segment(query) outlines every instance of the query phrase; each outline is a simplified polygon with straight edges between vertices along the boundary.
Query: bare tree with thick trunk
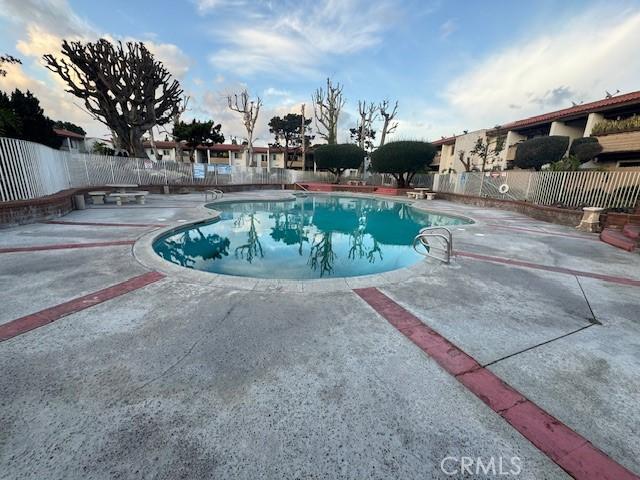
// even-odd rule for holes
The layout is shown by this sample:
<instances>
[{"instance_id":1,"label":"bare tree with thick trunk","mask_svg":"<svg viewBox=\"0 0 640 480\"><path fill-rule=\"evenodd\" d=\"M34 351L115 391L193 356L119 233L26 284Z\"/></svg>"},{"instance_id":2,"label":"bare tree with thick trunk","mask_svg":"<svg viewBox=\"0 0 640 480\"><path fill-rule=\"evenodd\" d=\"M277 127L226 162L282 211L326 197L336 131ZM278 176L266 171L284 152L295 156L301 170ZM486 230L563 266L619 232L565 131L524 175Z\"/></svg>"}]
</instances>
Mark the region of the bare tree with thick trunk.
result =
<instances>
[{"instance_id":1,"label":"bare tree with thick trunk","mask_svg":"<svg viewBox=\"0 0 640 480\"><path fill-rule=\"evenodd\" d=\"M256 100L251 100L248 92L245 88L240 94L233 94L227 95L227 102L230 109L237 112L241 113L243 118L243 123L247 132L249 163L249 167L255 167L253 152L253 136L257 119L262 105L262 101L260 97L256 97Z\"/></svg>"},{"instance_id":2,"label":"bare tree with thick trunk","mask_svg":"<svg viewBox=\"0 0 640 480\"><path fill-rule=\"evenodd\" d=\"M366 101L358 101L359 123L358 127L359 131L359 147L366 151L365 141L372 129L373 122L377 119L379 107L372 102L368 105Z\"/></svg>"},{"instance_id":3,"label":"bare tree with thick trunk","mask_svg":"<svg viewBox=\"0 0 640 480\"><path fill-rule=\"evenodd\" d=\"M378 107L381 116L383 120L383 124L379 147L385 144L387 134L393 133L396 129L399 123L393 121L397 115L398 101L395 102L393 109L390 110L390 103L388 99L385 99Z\"/></svg>"},{"instance_id":4,"label":"bare tree with thick trunk","mask_svg":"<svg viewBox=\"0 0 640 480\"><path fill-rule=\"evenodd\" d=\"M342 92L343 86L338 83L334 86L331 79L327 78L326 87L326 91L322 88L317 89L312 96L312 100L314 111L316 128L319 136L325 140L329 144L337 144L337 131L340 112L345 103Z\"/></svg>"},{"instance_id":5,"label":"bare tree with thick trunk","mask_svg":"<svg viewBox=\"0 0 640 480\"><path fill-rule=\"evenodd\" d=\"M58 74L68 85L68 91L84 101L85 108L96 118L111 129L117 138L116 142L123 146L131 156L147 158L142 141L143 134L156 125L163 125L170 122L178 107L182 90L179 84L171 75L161 62L157 61L143 43L128 42L124 45L120 42L113 44L103 38L95 42L84 43L76 41L62 43L62 53L65 58L58 59L49 53L43 57L48 69Z\"/></svg>"}]
</instances>

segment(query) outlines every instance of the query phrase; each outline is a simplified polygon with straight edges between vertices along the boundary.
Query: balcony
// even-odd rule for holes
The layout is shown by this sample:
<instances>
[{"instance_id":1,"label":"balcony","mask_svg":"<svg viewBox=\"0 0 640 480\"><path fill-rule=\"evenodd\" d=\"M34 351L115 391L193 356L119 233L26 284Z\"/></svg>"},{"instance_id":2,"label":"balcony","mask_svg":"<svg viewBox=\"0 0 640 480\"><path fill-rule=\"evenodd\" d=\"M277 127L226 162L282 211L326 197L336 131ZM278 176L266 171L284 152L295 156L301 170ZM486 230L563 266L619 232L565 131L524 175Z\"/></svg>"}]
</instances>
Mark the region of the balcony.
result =
<instances>
[{"instance_id":1,"label":"balcony","mask_svg":"<svg viewBox=\"0 0 640 480\"><path fill-rule=\"evenodd\" d=\"M640 131L630 131L632 132L615 133L596 136L603 149L602 153L636 152L640 152Z\"/></svg>"}]
</instances>

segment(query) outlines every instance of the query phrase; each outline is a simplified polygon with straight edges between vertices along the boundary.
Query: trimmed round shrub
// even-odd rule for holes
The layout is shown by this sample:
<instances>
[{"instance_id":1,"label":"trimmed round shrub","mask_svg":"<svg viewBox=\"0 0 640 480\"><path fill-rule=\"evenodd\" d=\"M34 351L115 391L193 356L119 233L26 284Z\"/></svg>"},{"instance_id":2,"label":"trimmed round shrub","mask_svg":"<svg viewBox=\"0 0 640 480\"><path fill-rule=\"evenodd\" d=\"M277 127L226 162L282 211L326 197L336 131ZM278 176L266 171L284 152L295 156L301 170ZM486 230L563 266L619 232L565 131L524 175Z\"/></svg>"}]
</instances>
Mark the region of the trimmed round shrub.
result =
<instances>
[{"instance_id":1,"label":"trimmed round shrub","mask_svg":"<svg viewBox=\"0 0 640 480\"><path fill-rule=\"evenodd\" d=\"M514 163L518 168L539 170L543 165L559 161L565 154L569 145L570 138L566 136L543 136L530 139L519 144L517 148Z\"/></svg>"},{"instance_id":2,"label":"trimmed round shrub","mask_svg":"<svg viewBox=\"0 0 640 480\"><path fill-rule=\"evenodd\" d=\"M398 188L404 188L410 185L413 176L417 173L426 171L436 154L436 150L434 146L427 142L406 140L404 141L396 141L388 143L378 148L372 155L371 170L381 173L387 173L392 175L396 179Z\"/></svg>"},{"instance_id":3,"label":"trimmed round shrub","mask_svg":"<svg viewBox=\"0 0 640 480\"><path fill-rule=\"evenodd\" d=\"M569 156L575 156L581 164L592 160L603 151L602 147L599 143L598 138L593 137L576 138L572 143L569 152Z\"/></svg>"},{"instance_id":4,"label":"trimmed round shrub","mask_svg":"<svg viewBox=\"0 0 640 480\"><path fill-rule=\"evenodd\" d=\"M328 170L336 176L336 182L337 184L343 172L348 169L359 169L367 153L355 144L331 144L329 145L323 145L317 148L314 152L314 159L318 168Z\"/></svg>"}]
</instances>

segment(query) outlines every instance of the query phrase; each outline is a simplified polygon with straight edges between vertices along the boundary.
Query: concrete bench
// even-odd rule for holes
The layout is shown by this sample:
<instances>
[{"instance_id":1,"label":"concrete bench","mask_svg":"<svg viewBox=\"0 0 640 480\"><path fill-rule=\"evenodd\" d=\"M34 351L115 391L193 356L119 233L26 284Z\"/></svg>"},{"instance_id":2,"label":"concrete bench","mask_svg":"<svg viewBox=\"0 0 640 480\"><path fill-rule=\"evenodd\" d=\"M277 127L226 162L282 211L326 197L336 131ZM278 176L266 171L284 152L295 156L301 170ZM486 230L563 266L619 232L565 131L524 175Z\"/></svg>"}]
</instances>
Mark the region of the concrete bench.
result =
<instances>
[{"instance_id":1,"label":"concrete bench","mask_svg":"<svg viewBox=\"0 0 640 480\"><path fill-rule=\"evenodd\" d=\"M423 192L417 191L407 191L406 194L408 198L412 198L417 200L419 199L423 199L425 198L425 194Z\"/></svg>"},{"instance_id":2,"label":"concrete bench","mask_svg":"<svg viewBox=\"0 0 640 480\"><path fill-rule=\"evenodd\" d=\"M107 192L103 191L91 191L87 193L90 196L92 204L104 204L105 195L107 195Z\"/></svg>"},{"instance_id":3,"label":"concrete bench","mask_svg":"<svg viewBox=\"0 0 640 480\"><path fill-rule=\"evenodd\" d=\"M137 204L145 204L145 197L150 192L144 191L139 191L137 192L125 192L127 193L119 192L115 192L108 195L109 198L115 198L117 206L121 206L123 202L123 198L126 201L131 198L135 198Z\"/></svg>"},{"instance_id":4,"label":"concrete bench","mask_svg":"<svg viewBox=\"0 0 640 480\"><path fill-rule=\"evenodd\" d=\"M434 200L436 196L436 194L432 192L426 192L425 195L427 200Z\"/></svg>"}]
</instances>

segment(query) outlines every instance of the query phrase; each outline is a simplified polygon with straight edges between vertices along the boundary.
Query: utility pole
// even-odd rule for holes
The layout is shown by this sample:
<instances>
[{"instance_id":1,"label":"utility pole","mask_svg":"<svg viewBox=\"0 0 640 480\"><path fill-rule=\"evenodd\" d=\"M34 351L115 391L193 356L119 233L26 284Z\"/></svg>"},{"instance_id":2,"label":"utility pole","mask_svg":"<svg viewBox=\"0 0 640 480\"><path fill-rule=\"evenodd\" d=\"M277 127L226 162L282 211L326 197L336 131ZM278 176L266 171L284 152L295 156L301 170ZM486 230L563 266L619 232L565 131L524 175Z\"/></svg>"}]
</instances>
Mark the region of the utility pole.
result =
<instances>
[{"instance_id":1,"label":"utility pole","mask_svg":"<svg viewBox=\"0 0 640 480\"><path fill-rule=\"evenodd\" d=\"M303 173L306 169L306 152L305 117L305 106L304 102L301 106L301 134L302 166Z\"/></svg>"}]
</instances>

